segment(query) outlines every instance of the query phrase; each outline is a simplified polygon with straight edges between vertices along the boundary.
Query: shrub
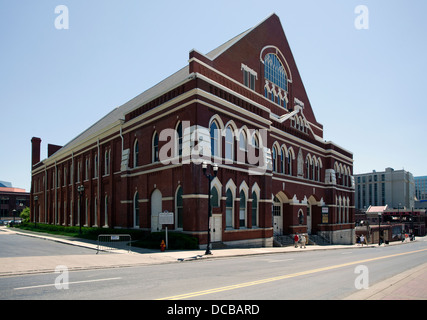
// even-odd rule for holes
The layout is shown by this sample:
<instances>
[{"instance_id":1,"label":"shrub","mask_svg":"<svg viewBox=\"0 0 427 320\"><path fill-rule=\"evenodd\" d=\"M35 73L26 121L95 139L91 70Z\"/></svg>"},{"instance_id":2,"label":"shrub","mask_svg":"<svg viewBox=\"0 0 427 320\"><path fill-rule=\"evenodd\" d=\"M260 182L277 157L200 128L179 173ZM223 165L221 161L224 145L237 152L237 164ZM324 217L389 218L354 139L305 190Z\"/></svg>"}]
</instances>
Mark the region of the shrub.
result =
<instances>
[{"instance_id":1,"label":"shrub","mask_svg":"<svg viewBox=\"0 0 427 320\"><path fill-rule=\"evenodd\" d=\"M99 234L129 234L132 239L132 246L153 249L159 249L162 240L165 240L165 232L160 232L152 233L145 231L134 229L93 228L87 227L81 227L82 234L79 233L80 229L78 226L66 226L56 225L37 223L36 226L31 222L25 222L20 225L16 225L15 227L27 230L63 235L82 238L92 240L97 240ZM172 232L168 232L168 243L169 249L175 250L184 249L198 249L198 239L182 233Z\"/></svg>"}]
</instances>

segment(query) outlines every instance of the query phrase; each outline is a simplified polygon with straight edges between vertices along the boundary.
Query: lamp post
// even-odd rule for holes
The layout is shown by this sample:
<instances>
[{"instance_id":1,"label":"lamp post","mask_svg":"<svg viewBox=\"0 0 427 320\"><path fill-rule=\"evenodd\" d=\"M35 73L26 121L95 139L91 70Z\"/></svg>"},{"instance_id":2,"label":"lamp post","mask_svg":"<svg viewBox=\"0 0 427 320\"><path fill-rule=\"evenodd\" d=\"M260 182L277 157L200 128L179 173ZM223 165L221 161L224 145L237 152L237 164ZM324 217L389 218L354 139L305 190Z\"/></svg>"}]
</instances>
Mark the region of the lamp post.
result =
<instances>
[{"instance_id":1,"label":"lamp post","mask_svg":"<svg viewBox=\"0 0 427 320\"><path fill-rule=\"evenodd\" d=\"M78 186L77 190L79 194L79 217L78 215L79 223L79 232L80 236L82 233L81 228L82 222L81 224L81 219L82 203L82 199L84 191L84 187L85 186L81 185L79 186Z\"/></svg>"},{"instance_id":2,"label":"lamp post","mask_svg":"<svg viewBox=\"0 0 427 320\"><path fill-rule=\"evenodd\" d=\"M210 248L210 228L211 208L211 183L216 176L217 176L218 166L217 164L213 164L213 176L209 173L207 173L207 162L203 162L202 167L203 170L203 174L207 177L209 182L208 185L208 235L207 233L208 239L207 246L206 250L205 255L209 255L212 254Z\"/></svg>"},{"instance_id":3,"label":"lamp post","mask_svg":"<svg viewBox=\"0 0 427 320\"><path fill-rule=\"evenodd\" d=\"M378 212L379 226L379 241L378 239L379 243L379 247L381 244L381 226L380 228L381 222L381 212Z\"/></svg>"}]
</instances>

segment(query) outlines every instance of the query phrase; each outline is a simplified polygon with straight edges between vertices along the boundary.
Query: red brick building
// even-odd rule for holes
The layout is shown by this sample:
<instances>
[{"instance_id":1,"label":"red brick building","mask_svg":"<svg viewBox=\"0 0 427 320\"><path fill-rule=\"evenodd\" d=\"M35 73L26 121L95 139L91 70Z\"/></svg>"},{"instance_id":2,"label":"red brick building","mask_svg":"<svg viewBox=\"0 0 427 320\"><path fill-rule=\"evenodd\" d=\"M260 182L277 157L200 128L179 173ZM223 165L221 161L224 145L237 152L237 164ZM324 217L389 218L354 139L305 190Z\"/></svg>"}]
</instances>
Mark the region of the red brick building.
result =
<instances>
[{"instance_id":1,"label":"red brick building","mask_svg":"<svg viewBox=\"0 0 427 320\"><path fill-rule=\"evenodd\" d=\"M89 226L135 228L151 231L162 229L158 219L159 213L167 210L174 213L174 223L169 228L199 237L201 245L207 243L208 209L208 181L203 174L201 161L219 164L218 175L212 182L212 206L211 233L212 241L238 246L272 246L274 233L292 235L298 232L321 235L336 243L354 243L354 190L352 153L332 143L323 141L323 126L317 122L279 19L274 14L261 23L225 43L207 54L190 51L188 65L155 86L111 112L63 147L48 145L48 159L40 161L40 138L32 138L33 158L32 183L32 220L54 224L75 225L82 223ZM80 205L78 186L84 186Z\"/></svg>"}]
</instances>

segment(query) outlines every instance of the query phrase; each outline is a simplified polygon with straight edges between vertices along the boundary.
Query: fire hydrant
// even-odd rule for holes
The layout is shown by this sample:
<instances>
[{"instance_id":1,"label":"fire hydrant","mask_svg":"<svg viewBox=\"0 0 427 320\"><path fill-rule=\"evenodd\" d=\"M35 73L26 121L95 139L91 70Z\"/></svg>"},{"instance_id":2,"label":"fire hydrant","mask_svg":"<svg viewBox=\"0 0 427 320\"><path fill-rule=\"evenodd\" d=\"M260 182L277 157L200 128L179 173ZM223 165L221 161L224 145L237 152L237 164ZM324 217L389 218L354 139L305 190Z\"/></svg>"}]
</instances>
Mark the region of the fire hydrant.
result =
<instances>
[{"instance_id":1,"label":"fire hydrant","mask_svg":"<svg viewBox=\"0 0 427 320\"><path fill-rule=\"evenodd\" d=\"M160 245L161 252L164 252L165 250L166 245L165 244L164 240L163 239Z\"/></svg>"}]
</instances>

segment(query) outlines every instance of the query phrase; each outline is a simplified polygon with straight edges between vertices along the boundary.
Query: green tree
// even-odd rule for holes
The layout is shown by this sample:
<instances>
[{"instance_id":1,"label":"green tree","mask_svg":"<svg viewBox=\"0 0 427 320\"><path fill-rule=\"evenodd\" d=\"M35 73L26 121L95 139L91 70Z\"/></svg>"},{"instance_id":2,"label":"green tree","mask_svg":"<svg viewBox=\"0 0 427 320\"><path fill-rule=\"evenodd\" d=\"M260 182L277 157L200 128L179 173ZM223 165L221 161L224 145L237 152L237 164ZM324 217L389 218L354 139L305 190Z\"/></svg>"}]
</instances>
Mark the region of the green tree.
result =
<instances>
[{"instance_id":1,"label":"green tree","mask_svg":"<svg viewBox=\"0 0 427 320\"><path fill-rule=\"evenodd\" d=\"M30 209L31 208L27 207L25 209L24 208L20 214L20 216L23 221L24 222L28 222L30 219Z\"/></svg>"}]
</instances>

